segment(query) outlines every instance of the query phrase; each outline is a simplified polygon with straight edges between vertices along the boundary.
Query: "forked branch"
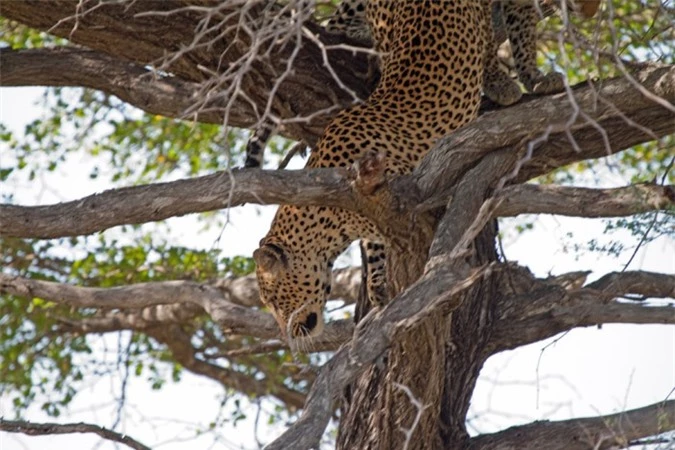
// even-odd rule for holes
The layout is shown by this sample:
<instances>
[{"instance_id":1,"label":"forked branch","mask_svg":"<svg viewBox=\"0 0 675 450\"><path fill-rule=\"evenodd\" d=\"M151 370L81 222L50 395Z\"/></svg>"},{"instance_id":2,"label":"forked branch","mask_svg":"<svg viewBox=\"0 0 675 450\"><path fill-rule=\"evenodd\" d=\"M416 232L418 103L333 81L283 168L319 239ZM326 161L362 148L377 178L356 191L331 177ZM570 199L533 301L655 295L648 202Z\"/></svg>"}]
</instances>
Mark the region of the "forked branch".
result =
<instances>
[{"instance_id":1,"label":"forked branch","mask_svg":"<svg viewBox=\"0 0 675 450\"><path fill-rule=\"evenodd\" d=\"M641 301L648 298L675 298L675 275L640 271L611 273L582 288L573 287L569 288L555 282L524 277L521 270L505 269L514 273L512 280L506 283L515 287L515 293L502 299L496 312L499 318L494 328L489 347L490 354L526 345L574 328L613 323L638 324L675 324L675 310L672 305L652 306L626 301L618 301L617 297ZM557 279L565 278L562 274Z\"/></svg>"},{"instance_id":2,"label":"forked branch","mask_svg":"<svg viewBox=\"0 0 675 450\"><path fill-rule=\"evenodd\" d=\"M231 288L238 283L220 283L221 287L188 281L173 281L142 283L110 288L77 287L63 283L29 279L0 273L0 294L8 294L28 298L36 297L61 305L79 308L94 308L105 311L120 310L113 325L105 316L64 323L65 328L80 332L109 331L121 329L135 329L140 330L180 322L181 318L193 317L197 312L187 307L195 307L207 314L224 330L231 334L238 334L267 339L280 338L278 327L271 314L235 303L237 299ZM325 335L326 343L317 339L316 346L325 346L329 342L344 342L354 329L344 321L335 321L328 324ZM346 287L338 287L337 292L344 291Z\"/></svg>"}]
</instances>

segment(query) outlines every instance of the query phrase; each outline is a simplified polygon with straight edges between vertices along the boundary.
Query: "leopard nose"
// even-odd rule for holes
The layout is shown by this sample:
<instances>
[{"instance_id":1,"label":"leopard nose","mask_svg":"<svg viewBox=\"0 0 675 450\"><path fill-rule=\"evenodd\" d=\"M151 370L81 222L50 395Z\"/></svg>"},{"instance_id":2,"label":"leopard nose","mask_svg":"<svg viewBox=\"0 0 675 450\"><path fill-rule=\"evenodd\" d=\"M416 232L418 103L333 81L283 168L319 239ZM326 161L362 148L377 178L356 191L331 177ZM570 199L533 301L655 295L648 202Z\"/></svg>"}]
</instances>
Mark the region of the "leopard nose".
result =
<instances>
[{"instance_id":1,"label":"leopard nose","mask_svg":"<svg viewBox=\"0 0 675 450\"><path fill-rule=\"evenodd\" d=\"M318 324L318 317L316 313L312 312L306 318L304 322L300 323L298 329L299 335L304 336L308 336L311 332Z\"/></svg>"}]
</instances>

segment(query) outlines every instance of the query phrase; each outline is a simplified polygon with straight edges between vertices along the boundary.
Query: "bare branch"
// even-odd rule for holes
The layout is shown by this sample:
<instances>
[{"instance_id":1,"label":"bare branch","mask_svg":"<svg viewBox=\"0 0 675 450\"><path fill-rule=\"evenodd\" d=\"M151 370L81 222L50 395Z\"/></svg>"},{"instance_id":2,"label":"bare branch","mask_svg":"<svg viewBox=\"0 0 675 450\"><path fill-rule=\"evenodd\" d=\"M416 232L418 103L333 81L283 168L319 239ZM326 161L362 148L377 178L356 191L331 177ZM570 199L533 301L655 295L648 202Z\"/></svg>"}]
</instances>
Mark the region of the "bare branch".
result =
<instances>
[{"instance_id":1,"label":"bare branch","mask_svg":"<svg viewBox=\"0 0 675 450\"><path fill-rule=\"evenodd\" d=\"M675 308L671 306L649 306L614 300L618 297L627 297L633 299L637 296L639 300L650 297L661 298L675 298L675 275L645 272L620 272L609 274L581 289L566 290L563 286L553 282L531 278L525 280L511 269L514 278L515 295L507 296L500 301L496 313L499 317L487 351L491 354L507 349L511 349L550 337L573 328L613 323L646 324L675 324Z\"/></svg>"},{"instance_id":2,"label":"bare branch","mask_svg":"<svg viewBox=\"0 0 675 450\"><path fill-rule=\"evenodd\" d=\"M196 314L194 310L183 311L187 307L196 307L205 312L227 333L244 335L267 339L279 338L279 329L271 315L256 309L235 304L226 288L220 289L211 285L185 281L173 281L142 283L110 288L75 287L67 284L23 278L0 273L0 292L27 298L38 297L59 304L75 307L87 307L107 310L121 309L111 315L79 321L63 321L66 330L81 332L102 332L123 329L145 330L175 323L186 314ZM327 326L325 335L313 344L318 348L333 348L343 342L351 335L353 328L350 321L333 321ZM336 291L346 291L343 286ZM257 294L257 286L253 292Z\"/></svg>"},{"instance_id":3,"label":"bare branch","mask_svg":"<svg viewBox=\"0 0 675 450\"><path fill-rule=\"evenodd\" d=\"M173 77L167 77L130 62L121 60L99 52L77 48L59 47L23 50L0 49L0 59L3 69L0 75L0 86L67 86L92 88L117 96L123 101L149 113L182 119L186 118L209 123L222 123L222 110L225 106L223 99L214 99L211 104L196 113L187 113L197 100L200 84Z\"/></svg>"},{"instance_id":4,"label":"bare branch","mask_svg":"<svg viewBox=\"0 0 675 450\"><path fill-rule=\"evenodd\" d=\"M619 272L609 273L596 281L589 284L587 288L594 289L618 296L625 296L628 294L636 294L645 297L658 297L663 298L668 297L675 298L675 276L666 274L641 271L628 271L626 272Z\"/></svg>"},{"instance_id":5,"label":"bare branch","mask_svg":"<svg viewBox=\"0 0 675 450\"><path fill-rule=\"evenodd\" d=\"M597 189L542 185L524 184L507 187L499 193L498 197L501 202L495 214L501 217L541 213L585 217L611 217L624 216L658 210L675 208L675 185L664 186L653 184L640 184L611 189Z\"/></svg>"},{"instance_id":6,"label":"bare branch","mask_svg":"<svg viewBox=\"0 0 675 450\"><path fill-rule=\"evenodd\" d=\"M292 408L301 408L305 401L305 394L286 387L281 383L270 383L267 379L260 380L245 373L239 372L235 369L213 364L197 357L191 340L192 336L184 331L182 326L178 325L155 328L149 334L163 343L170 349L176 361L192 372L210 378L219 382L224 386L233 388L250 396L256 396L273 395Z\"/></svg>"},{"instance_id":7,"label":"bare branch","mask_svg":"<svg viewBox=\"0 0 675 450\"><path fill-rule=\"evenodd\" d=\"M469 448L473 450L516 450L551 448L563 448L567 450L585 450L590 448L600 450L625 447L637 439L656 435L675 429L675 400L670 400L637 409L610 415L552 422L542 421L510 428L496 433L474 437L469 442Z\"/></svg>"},{"instance_id":8,"label":"bare branch","mask_svg":"<svg viewBox=\"0 0 675 450\"><path fill-rule=\"evenodd\" d=\"M215 210L250 203L340 206L348 208L353 204L351 190L343 169L316 169L309 171L265 171L250 169L242 169L172 182L130 187L110 190L74 201L47 206L27 206L0 205L0 236L48 238L91 234L117 225L143 223L191 213Z\"/></svg>"},{"instance_id":9,"label":"bare branch","mask_svg":"<svg viewBox=\"0 0 675 450\"><path fill-rule=\"evenodd\" d=\"M3 16L33 28L66 38L71 42L108 55L120 61L135 63L138 67L153 66L186 82L200 84L200 89L192 92L208 102L194 102L196 115L233 126L247 128L253 127L265 115L269 114L281 121L290 120L281 131L284 135L313 145L330 119L342 108L353 102L352 91L362 98L366 98L373 87L373 80L368 80L369 62L366 53L334 47L341 39L326 32L303 17L295 17L283 7L273 8L272 15L265 2L207 1L192 4L177 0L168 0L160 2L126 1L101 3L44 1L39 4L28 2L3 2ZM321 37L319 46L300 32L306 28ZM323 64L325 54L330 60L330 65L339 75L339 84ZM219 98L216 103L210 103L214 96ZM292 63L292 70L288 70L287 64ZM97 88L106 89L105 83ZM225 109L218 102L226 103Z\"/></svg>"},{"instance_id":10,"label":"bare branch","mask_svg":"<svg viewBox=\"0 0 675 450\"><path fill-rule=\"evenodd\" d=\"M51 423L35 423L24 421L13 421L0 418L0 430L8 432L21 433L32 436L43 435L69 434L74 433L93 433L98 435L104 439L120 443L137 450L151 450L146 446L125 434L119 433L97 425L84 423L71 423L67 424Z\"/></svg>"}]
</instances>

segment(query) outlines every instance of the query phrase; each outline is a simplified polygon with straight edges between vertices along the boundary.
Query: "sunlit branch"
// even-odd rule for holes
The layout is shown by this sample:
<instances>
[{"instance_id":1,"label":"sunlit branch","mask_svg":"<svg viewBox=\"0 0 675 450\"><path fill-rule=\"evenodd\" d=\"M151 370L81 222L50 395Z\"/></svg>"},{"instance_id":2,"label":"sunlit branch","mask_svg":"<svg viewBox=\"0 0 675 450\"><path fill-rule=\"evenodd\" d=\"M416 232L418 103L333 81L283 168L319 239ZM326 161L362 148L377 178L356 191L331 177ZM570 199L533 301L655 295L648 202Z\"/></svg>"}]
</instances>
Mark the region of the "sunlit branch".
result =
<instances>
[{"instance_id":1,"label":"sunlit branch","mask_svg":"<svg viewBox=\"0 0 675 450\"><path fill-rule=\"evenodd\" d=\"M278 336L278 329L271 315L229 302L218 289L211 286L188 281L172 281L136 284L110 288L75 287L67 284L21 278L0 274L0 292L6 293L28 298L38 297L58 304L76 307L102 308L109 309L116 308L129 309L171 304L188 304L200 307L211 316L214 321L234 332L241 333L252 332L263 337L269 338Z\"/></svg>"},{"instance_id":2,"label":"sunlit branch","mask_svg":"<svg viewBox=\"0 0 675 450\"><path fill-rule=\"evenodd\" d=\"M24 421L13 421L0 418L0 430L8 432L20 433L33 436L80 433L91 433L96 434L104 439L120 443L136 450L149 450L151 449L125 434L116 432L106 428L97 425L84 423L70 423L66 424L52 423L36 423Z\"/></svg>"},{"instance_id":3,"label":"sunlit branch","mask_svg":"<svg viewBox=\"0 0 675 450\"><path fill-rule=\"evenodd\" d=\"M524 449L563 448L567 450L584 450L590 448L600 450L625 447L636 439L657 435L675 429L675 400L669 400L641 408L610 415L558 421L541 421L514 427L496 433L478 436L471 439L468 447L472 450L492 450L510 448Z\"/></svg>"},{"instance_id":4,"label":"sunlit branch","mask_svg":"<svg viewBox=\"0 0 675 450\"><path fill-rule=\"evenodd\" d=\"M612 147L608 149L593 125L583 123L569 127L564 124L572 110L565 107L566 98L559 95L543 97L510 108L511 114L487 114L442 141L423 161L413 174L393 180L391 187L398 203L412 209L445 206L451 186L484 155L498 148L511 148L511 152L503 152L503 167L519 162L513 173L503 181L522 180L545 173L560 165L617 152L653 136L644 137L642 130L628 127L622 117L630 117L637 122L648 121L654 137L675 132L675 116L633 89L627 81L620 78L607 82L600 93L615 104L611 108L593 112L609 137ZM78 200L55 205L30 207L10 205L0 205L0 236L49 238L89 234L122 224L139 224L197 212L216 210L248 203L338 206L353 210L355 202L346 171L339 169L315 169L311 171L279 171L235 170L192 179L112 190ZM638 75L647 88L675 103L675 67L648 68ZM658 196L656 187L644 207L622 206L635 210L654 209L656 204L672 205L669 187ZM592 109L597 93L588 86L575 90L578 105ZM568 141L569 131L583 151L578 153ZM547 136L537 148L530 148L531 143L543 135ZM502 131L506 126L510 131L506 143ZM553 127L550 121L562 123ZM506 116L510 123L503 123Z\"/></svg>"}]
</instances>

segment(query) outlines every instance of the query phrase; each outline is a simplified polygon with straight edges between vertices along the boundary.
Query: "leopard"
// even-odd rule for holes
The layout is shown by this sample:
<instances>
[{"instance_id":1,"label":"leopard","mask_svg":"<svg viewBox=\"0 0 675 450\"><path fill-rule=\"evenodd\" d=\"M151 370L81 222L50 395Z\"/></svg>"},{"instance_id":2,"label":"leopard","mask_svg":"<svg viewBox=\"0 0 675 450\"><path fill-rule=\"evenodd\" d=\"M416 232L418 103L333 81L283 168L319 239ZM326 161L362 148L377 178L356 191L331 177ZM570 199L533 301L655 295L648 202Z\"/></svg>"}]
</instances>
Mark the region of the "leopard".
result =
<instances>
[{"instance_id":1,"label":"leopard","mask_svg":"<svg viewBox=\"0 0 675 450\"><path fill-rule=\"evenodd\" d=\"M365 7L366 16L379 52L382 56L380 81L365 101L339 112L326 128L309 157L305 168L350 167L369 150L375 149L384 157L385 177L410 173L438 139L471 122L477 117L480 104L491 11L489 2L472 0L439 1L435 0L398 1L370 0ZM262 303L269 309L279 325L283 337L294 343L319 336L325 328L323 313L331 287L332 266L337 257L355 240L365 240L368 253L368 296L378 301L384 283L386 239L375 224L359 214L335 207L281 205L275 215L270 229L253 254Z\"/></svg>"},{"instance_id":2,"label":"leopard","mask_svg":"<svg viewBox=\"0 0 675 450\"><path fill-rule=\"evenodd\" d=\"M483 91L485 95L498 105L508 106L519 101L524 94L517 83L505 71L497 52L501 44L508 39L511 44L516 73L527 91L538 94L548 94L561 91L564 87L564 81L561 75L554 72L544 75L536 67L536 25L540 18L549 17L561 8L560 0L539 0L539 4L534 4L532 0L492 0L492 38L489 43L484 74ZM370 27L366 19L366 7L368 0L343 0L325 24L326 31L332 34L340 34L358 42L360 46L373 47L373 38ZM274 124L264 123L251 135L246 147L244 168L258 168L262 167L266 143L274 132ZM588 18L595 15L601 0L564 0L570 10L578 16ZM379 47L384 50L382 43Z\"/></svg>"},{"instance_id":3,"label":"leopard","mask_svg":"<svg viewBox=\"0 0 675 450\"><path fill-rule=\"evenodd\" d=\"M538 94L550 94L562 91L564 87L564 80L561 74L554 72L545 75L537 69L536 40L536 26L539 20L550 16L562 8L561 2L564 1L567 7L576 15L583 18L594 17L599 7L601 0L526 0L493 0L491 16L492 24L492 37L488 42L483 90L485 95L498 105L509 106L519 101L523 94L516 81L505 75L505 71L498 56L498 48L507 38L511 46L517 76L527 92ZM373 37L365 17L365 10L368 0L343 0L325 25L326 30L333 34L341 34L365 46L372 46Z\"/></svg>"},{"instance_id":4,"label":"leopard","mask_svg":"<svg viewBox=\"0 0 675 450\"><path fill-rule=\"evenodd\" d=\"M490 0L462 0L448 1L420 0L410 1L370 0L356 13L363 13L381 58L381 77L378 85L366 101L340 112L326 128L306 164L307 168L351 166L371 148L384 153L386 175L399 175L411 172L439 138L469 123L477 117L482 91L489 95L490 82L508 96L496 98L497 103L507 104L520 88L502 71L493 66L496 53L494 30L492 26L493 6ZM385 300L385 239L374 224L366 218L350 211L330 207L282 205L277 211L269 231L253 254L262 303L272 312L285 338L294 341L320 336L324 328L323 310L331 288L331 274L334 261L352 241L361 240L367 256L367 295L372 304L381 305ZM513 54L516 59L526 60L534 54L534 27L539 13L536 6L524 0L514 0L514 5L503 5L507 30L513 29L512 45L525 50ZM517 70L527 90L542 93L560 89L559 74L544 75L525 60Z\"/></svg>"}]
</instances>

